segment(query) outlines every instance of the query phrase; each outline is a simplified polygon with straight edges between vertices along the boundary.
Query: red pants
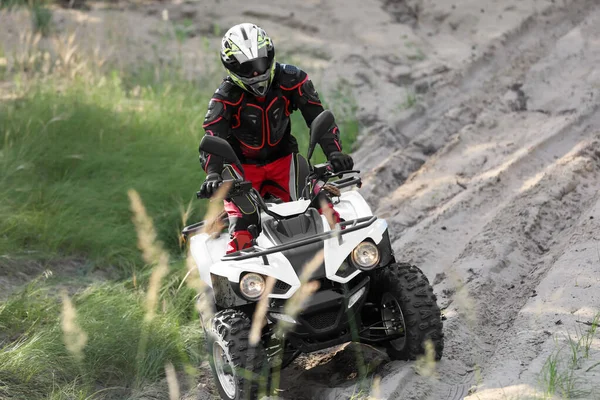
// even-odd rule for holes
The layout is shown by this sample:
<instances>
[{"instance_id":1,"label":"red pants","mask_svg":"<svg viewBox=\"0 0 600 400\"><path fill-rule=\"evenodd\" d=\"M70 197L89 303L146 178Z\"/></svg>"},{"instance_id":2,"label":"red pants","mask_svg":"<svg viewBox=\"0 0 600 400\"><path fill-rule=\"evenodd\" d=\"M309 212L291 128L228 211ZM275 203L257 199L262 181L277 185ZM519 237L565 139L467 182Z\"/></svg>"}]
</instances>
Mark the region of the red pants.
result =
<instances>
[{"instance_id":1,"label":"red pants","mask_svg":"<svg viewBox=\"0 0 600 400\"><path fill-rule=\"evenodd\" d=\"M252 186L264 197L269 193L285 202L294 201L301 197L301 192L305 185L305 179L308 173L308 164L304 158L297 154L290 154L265 165L243 164L244 172L243 176L245 180L252 182ZM248 196L241 196L225 202L225 209L228 214L230 222L230 232L232 240L227 252L236 251L248 247L252 238L248 231L248 226L255 225L260 229L259 211L255 205ZM226 166L223 176L224 179L240 178L242 174L235 167ZM335 218L339 221L339 215L334 211Z\"/></svg>"}]
</instances>

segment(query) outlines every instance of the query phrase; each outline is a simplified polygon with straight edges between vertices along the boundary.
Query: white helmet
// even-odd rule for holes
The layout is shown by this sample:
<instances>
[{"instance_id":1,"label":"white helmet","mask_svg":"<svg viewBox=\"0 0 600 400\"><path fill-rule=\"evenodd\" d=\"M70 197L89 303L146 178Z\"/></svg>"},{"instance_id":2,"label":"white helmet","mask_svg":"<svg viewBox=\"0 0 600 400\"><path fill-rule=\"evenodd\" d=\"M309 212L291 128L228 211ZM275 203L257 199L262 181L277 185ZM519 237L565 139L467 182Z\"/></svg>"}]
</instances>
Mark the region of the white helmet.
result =
<instances>
[{"instance_id":1,"label":"white helmet","mask_svg":"<svg viewBox=\"0 0 600 400\"><path fill-rule=\"evenodd\" d=\"M233 82L245 90L259 97L264 97L272 81L275 70L274 49L272 41L263 29L251 23L243 23L234 26L227 31L222 40L221 53L221 59Z\"/></svg>"}]
</instances>

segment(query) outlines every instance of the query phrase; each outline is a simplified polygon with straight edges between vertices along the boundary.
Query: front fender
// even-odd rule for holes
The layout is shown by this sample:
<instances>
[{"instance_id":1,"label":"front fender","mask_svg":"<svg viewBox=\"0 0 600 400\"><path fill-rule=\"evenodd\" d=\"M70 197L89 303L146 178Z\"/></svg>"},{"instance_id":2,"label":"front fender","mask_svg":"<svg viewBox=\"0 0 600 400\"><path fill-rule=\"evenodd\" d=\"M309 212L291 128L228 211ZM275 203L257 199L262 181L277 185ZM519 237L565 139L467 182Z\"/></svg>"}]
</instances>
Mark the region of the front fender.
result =
<instances>
[{"instance_id":1,"label":"front fender","mask_svg":"<svg viewBox=\"0 0 600 400\"><path fill-rule=\"evenodd\" d=\"M341 283L347 283L362 271L358 270L347 277L343 278L335 275L339 268L356 246L366 239L371 239L375 244L379 244L382 240L384 234L388 227L387 222L382 219L378 219L371 225L363 229L343 235L342 238L343 242L340 244L337 238L327 239L324 244L325 266L328 279Z\"/></svg>"},{"instance_id":2,"label":"front fender","mask_svg":"<svg viewBox=\"0 0 600 400\"><path fill-rule=\"evenodd\" d=\"M300 286L300 281L294 269L287 259L280 253L276 253L266 256L269 264L264 264L262 258L256 258L239 261L219 261L211 266L210 273L225 277L231 282L236 283L240 281L241 274L245 272L253 272L272 277L276 279L284 282L292 287L284 294L272 294L268 297L273 298L287 299L291 297Z\"/></svg>"},{"instance_id":3,"label":"front fender","mask_svg":"<svg viewBox=\"0 0 600 400\"><path fill-rule=\"evenodd\" d=\"M224 255L228 239L226 235L221 235L215 239L211 239L209 235L205 233L193 235L189 240L190 246L190 252L198 269L201 280L210 287L212 288L212 282L210 276L212 265Z\"/></svg>"},{"instance_id":4,"label":"front fender","mask_svg":"<svg viewBox=\"0 0 600 400\"><path fill-rule=\"evenodd\" d=\"M213 289L213 284L211 274L225 277L229 282L238 283L243 272L253 272L272 277L288 284L292 287L284 294L272 294L268 297L285 299L291 297L300 286L300 282L296 273L289 261L282 254L278 253L267 256L268 265L263 264L262 258L258 258L240 261L224 261L220 260L225 256L225 251L228 239L227 235L222 235L216 239L212 239L206 234L197 234L190 239L190 252L197 266L202 281ZM259 243L264 245L263 238L259 237Z\"/></svg>"},{"instance_id":5,"label":"front fender","mask_svg":"<svg viewBox=\"0 0 600 400\"><path fill-rule=\"evenodd\" d=\"M349 220L355 219L374 215L369 205L358 191L354 190L350 191L346 191L341 194L340 199L334 206L335 209L340 215L342 219Z\"/></svg>"}]
</instances>

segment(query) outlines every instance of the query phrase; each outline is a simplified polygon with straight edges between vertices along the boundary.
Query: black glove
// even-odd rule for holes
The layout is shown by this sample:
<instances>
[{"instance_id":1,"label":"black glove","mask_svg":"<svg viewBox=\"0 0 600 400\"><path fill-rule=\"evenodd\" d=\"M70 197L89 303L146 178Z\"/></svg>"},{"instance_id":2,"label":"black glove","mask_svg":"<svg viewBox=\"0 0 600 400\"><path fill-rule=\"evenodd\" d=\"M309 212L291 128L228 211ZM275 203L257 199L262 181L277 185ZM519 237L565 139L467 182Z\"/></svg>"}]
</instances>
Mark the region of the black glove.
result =
<instances>
[{"instance_id":1,"label":"black glove","mask_svg":"<svg viewBox=\"0 0 600 400\"><path fill-rule=\"evenodd\" d=\"M335 172L338 172L352 170L354 163L352 157L341 152L331 152L328 158Z\"/></svg>"},{"instance_id":2,"label":"black glove","mask_svg":"<svg viewBox=\"0 0 600 400\"><path fill-rule=\"evenodd\" d=\"M213 196L223 181L219 173L211 173L207 175L205 180L201 187L200 192L202 195L209 198Z\"/></svg>"}]
</instances>

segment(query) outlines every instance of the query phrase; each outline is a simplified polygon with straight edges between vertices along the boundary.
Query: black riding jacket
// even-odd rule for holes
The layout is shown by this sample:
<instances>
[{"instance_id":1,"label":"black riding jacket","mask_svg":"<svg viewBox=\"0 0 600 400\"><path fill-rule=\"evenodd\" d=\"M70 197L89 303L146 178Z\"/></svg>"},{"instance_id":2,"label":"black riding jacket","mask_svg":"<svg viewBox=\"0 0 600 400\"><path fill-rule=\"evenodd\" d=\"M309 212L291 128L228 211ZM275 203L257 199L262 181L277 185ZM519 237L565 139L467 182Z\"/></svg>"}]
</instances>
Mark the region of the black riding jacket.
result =
<instances>
[{"instance_id":1,"label":"black riding jacket","mask_svg":"<svg viewBox=\"0 0 600 400\"><path fill-rule=\"evenodd\" d=\"M292 153L298 152L298 144L291 132L290 114L296 110L300 110L308 126L323 111L323 107L311 80L306 73L295 66L277 63L273 80L266 97L258 98L245 91L226 77L210 100L203 126L207 134L217 136L228 140L242 163L253 164L266 164ZM338 127L334 126L319 142L327 158L333 152L342 150ZM224 164L220 158L200 151L201 165L207 173L221 173Z\"/></svg>"}]
</instances>

